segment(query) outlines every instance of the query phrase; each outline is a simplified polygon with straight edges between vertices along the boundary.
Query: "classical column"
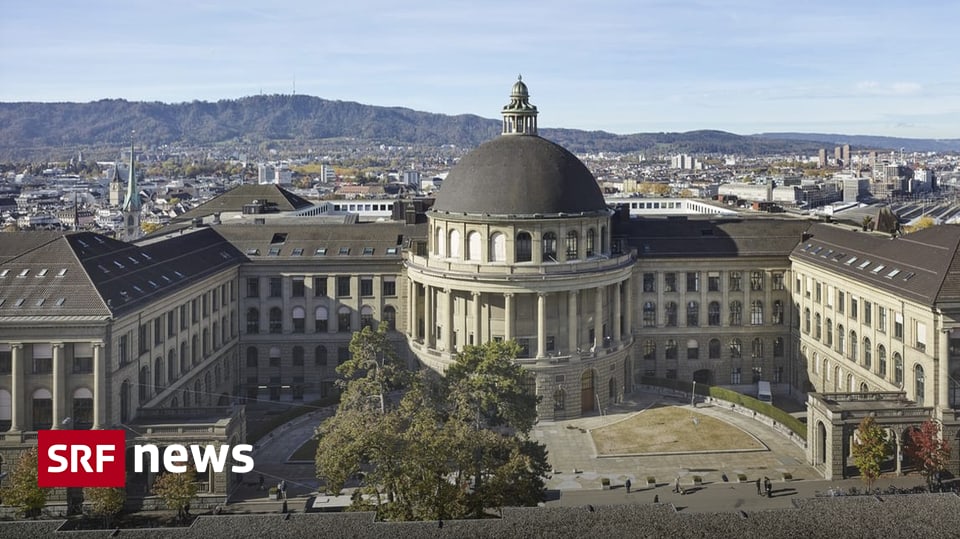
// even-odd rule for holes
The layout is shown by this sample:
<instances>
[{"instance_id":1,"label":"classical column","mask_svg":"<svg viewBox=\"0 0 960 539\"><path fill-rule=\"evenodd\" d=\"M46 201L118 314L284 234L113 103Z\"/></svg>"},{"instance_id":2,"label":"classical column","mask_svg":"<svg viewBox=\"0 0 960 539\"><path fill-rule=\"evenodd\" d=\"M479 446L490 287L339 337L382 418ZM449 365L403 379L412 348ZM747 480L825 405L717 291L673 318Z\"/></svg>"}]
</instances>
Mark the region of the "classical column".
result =
<instances>
[{"instance_id":1,"label":"classical column","mask_svg":"<svg viewBox=\"0 0 960 539\"><path fill-rule=\"evenodd\" d=\"M568 290L568 344L569 354L574 354L577 350L579 346L578 339L578 314L577 312L578 290Z\"/></svg>"},{"instance_id":2,"label":"classical column","mask_svg":"<svg viewBox=\"0 0 960 539\"><path fill-rule=\"evenodd\" d=\"M514 319L513 312L514 308L513 303L514 297L514 293L506 293L504 296L505 305L504 318L504 340L510 340L514 338Z\"/></svg>"},{"instance_id":3,"label":"classical column","mask_svg":"<svg viewBox=\"0 0 960 539\"><path fill-rule=\"evenodd\" d=\"M452 289L448 288L443 290L445 299L444 312L444 318L442 339L444 348L450 353L454 353L453 336L453 325L454 297Z\"/></svg>"},{"instance_id":4,"label":"classical column","mask_svg":"<svg viewBox=\"0 0 960 539\"><path fill-rule=\"evenodd\" d=\"M621 282L614 285L613 318L611 323L613 331L613 344L618 347L621 340L621 308L622 286Z\"/></svg>"},{"instance_id":5,"label":"classical column","mask_svg":"<svg viewBox=\"0 0 960 539\"><path fill-rule=\"evenodd\" d=\"M63 363L63 343L54 343L52 346L52 382L51 386L52 394L52 429L60 429L65 418L65 396L66 388L65 371Z\"/></svg>"},{"instance_id":6,"label":"classical column","mask_svg":"<svg viewBox=\"0 0 960 539\"><path fill-rule=\"evenodd\" d=\"M107 406L107 396L105 388L105 380L107 373L102 343L93 343L93 368L94 386L93 395L93 429L102 429L106 424L105 413Z\"/></svg>"},{"instance_id":7,"label":"classical column","mask_svg":"<svg viewBox=\"0 0 960 539\"><path fill-rule=\"evenodd\" d=\"M474 339L472 344L478 345L484 342L484 340L481 336L482 327L481 320L481 292L472 291L473 319L473 325Z\"/></svg>"},{"instance_id":8,"label":"classical column","mask_svg":"<svg viewBox=\"0 0 960 539\"><path fill-rule=\"evenodd\" d=\"M407 335L415 340L417 338L416 329L416 284L413 280L408 278L407 321Z\"/></svg>"},{"instance_id":9,"label":"classical column","mask_svg":"<svg viewBox=\"0 0 960 539\"><path fill-rule=\"evenodd\" d=\"M945 409L950 407L949 396L949 387L950 383L949 372L949 346L950 330L947 328L942 328L938 333L939 341L937 381L937 398L936 407L940 409Z\"/></svg>"},{"instance_id":10,"label":"classical column","mask_svg":"<svg viewBox=\"0 0 960 539\"><path fill-rule=\"evenodd\" d=\"M624 331L632 338L632 328L633 322L632 318L633 310L633 301L632 284L634 279L630 277L623 282L623 286L625 295Z\"/></svg>"},{"instance_id":11,"label":"classical column","mask_svg":"<svg viewBox=\"0 0 960 539\"><path fill-rule=\"evenodd\" d=\"M434 329L434 306L433 287L425 284L424 286L425 290L425 345L429 348L435 348Z\"/></svg>"},{"instance_id":12,"label":"classical column","mask_svg":"<svg viewBox=\"0 0 960 539\"><path fill-rule=\"evenodd\" d=\"M546 293L538 292L537 315L537 357L541 358L546 356Z\"/></svg>"},{"instance_id":13,"label":"classical column","mask_svg":"<svg viewBox=\"0 0 960 539\"><path fill-rule=\"evenodd\" d=\"M605 290L603 286L595 288L594 326L594 341L591 345L594 351L599 350L603 345L604 336L603 333L603 295Z\"/></svg>"},{"instance_id":14,"label":"classical column","mask_svg":"<svg viewBox=\"0 0 960 539\"><path fill-rule=\"evenodd\" d=\"M21 432L24 420L24 411L26 406L24 374L23 344L14 342L11 346L12 358L11 381L11 423L10 432Z\"/></svg>"}]
</instances>

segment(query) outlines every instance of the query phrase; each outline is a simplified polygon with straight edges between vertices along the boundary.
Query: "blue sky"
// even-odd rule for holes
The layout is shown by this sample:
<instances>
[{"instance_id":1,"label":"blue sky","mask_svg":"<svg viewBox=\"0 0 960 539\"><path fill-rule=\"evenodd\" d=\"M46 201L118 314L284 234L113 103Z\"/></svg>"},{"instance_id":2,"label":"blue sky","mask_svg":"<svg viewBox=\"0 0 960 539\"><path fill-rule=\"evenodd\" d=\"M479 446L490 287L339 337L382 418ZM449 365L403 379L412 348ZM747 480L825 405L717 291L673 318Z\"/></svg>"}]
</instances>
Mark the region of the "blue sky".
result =
<instances>
[{"instance_id":1,"label":"blue sky","mask_svg":"<svg viewBox=\"0 0 960 539\"><path fill-rule=\"evenodd\" d=\"M794 131L960 139L960 3L953 0L875 1L767 0L602 0L290 1L192 1L86 0L74 2L0 0L0 101L86 102L106 98L165 102L212 101L255 95L295 92L325 98L451 114L469 113L496 119L518 73L522 75L540 112L540 125L623 133L717 129L743 134L771 131Z\"/></svg>"}]
</instances>

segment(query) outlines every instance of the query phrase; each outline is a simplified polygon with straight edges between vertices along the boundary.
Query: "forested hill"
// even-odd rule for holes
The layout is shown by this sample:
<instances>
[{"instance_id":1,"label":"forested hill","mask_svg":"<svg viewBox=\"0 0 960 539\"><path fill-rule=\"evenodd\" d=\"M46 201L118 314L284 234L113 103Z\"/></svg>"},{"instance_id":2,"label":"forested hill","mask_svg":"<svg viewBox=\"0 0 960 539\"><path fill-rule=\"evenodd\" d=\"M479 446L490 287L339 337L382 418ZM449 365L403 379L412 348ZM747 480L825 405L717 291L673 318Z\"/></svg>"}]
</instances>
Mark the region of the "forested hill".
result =
<instances>
[{"instance_id":1,"label":"forested hill","mask_svg":"<svg viewBox=\"0 0 960 539\"><path fill-rule=\"evenodd\" d=\"M333 101L305 95L268 95L213 102L194 102L174 104L108 99L87 103L0 103L0 159L12 159L46 150L70 150L101 147L119 147L129 144L131 130L136 130L137 143L152 146L164 144L202 146L237 143L247 145L273 141L308 142L322 139L349 138L385 144L418 145L453 144L464 147L473 147L500 134L500 121L472 115L449 116L396 107L382 107L342 101ZM755 154L814 151L824 144L814 139L789 140L785 137L742 136L719 131L617 135L605 132L564 129L542 129L540 134L575 151L724 153ZM900 142L891 148L905 147Z\"/></svg>"}]
</instances>

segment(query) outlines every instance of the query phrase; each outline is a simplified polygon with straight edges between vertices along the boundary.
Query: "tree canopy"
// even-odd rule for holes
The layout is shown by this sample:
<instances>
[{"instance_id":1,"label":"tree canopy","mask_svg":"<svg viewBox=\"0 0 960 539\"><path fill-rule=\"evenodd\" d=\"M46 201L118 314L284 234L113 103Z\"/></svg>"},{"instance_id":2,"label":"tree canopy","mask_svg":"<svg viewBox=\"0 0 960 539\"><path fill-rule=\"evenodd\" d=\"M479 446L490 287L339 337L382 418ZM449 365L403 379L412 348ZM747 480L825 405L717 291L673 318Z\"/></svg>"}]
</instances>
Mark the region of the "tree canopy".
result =
<instances>
[{"instance_id":1,"label":"tree canopy","mask_svg":"<svg viewBox=\"0 0 960 539\"><path fill-rule=\"evenodd\" d=\"M853 445L852 452L855 464L860 472L862 478L869 489L879 476L882 463L887 457L889 453L889 443L884 429L877 424L872 416L866 416L859 424Z\"/></svg>"},{"instance_id":2,"label":"tree canopy","mask_svg":"<svg viewBox=\"0 0 960 539\"><path fill-rule=\"evenodd\" d=\"M513 342L464 347L444 378L426 371L412 375L402 370L383 331L357 331L351 344L352 357L337 369L345 377L343 397L337 413L318 428L317 472L329 492L340 493L348 484L354 488L352 508L363 510L377 509L384 520L454 519L476 516L503 506L535 505L544 499L544 477L548 470L546 448L528 437L536 416L537 398L525 388L526 373L513 361L519 348Z\"/></svg>"},{"instance_id":3,"label":"tree canopy","mask_svg":"<svg viewBox=\"0 0 960 539\"><path fill-rule=\"evenodd\" d=\"M938 422L931 420L927 420L921 424L919 428L910 429L906 441L905 450L907 457L917 465L921 474L925 478L929 490L933 490L933 479L936 474L945 470L950 457L949 443L940 436L940 426Z\"/></svg>"},{"instance_id":4,"label":"tree canopy","mask_svg":"<svg viewBox=\"0 0 960 539\"><path fill-rule=\"evenodd\" d=\"M158 477L153 486L154 493L163 499L168 508L177 511L177 517L180 522L184 522L188 516L190 503L197 493L196 474L191 468L184 473L165 473Z\"/></svg>"},{"instance_id":5,"label":"tree canopy","mask_svg":"<svg viewBox=\"0 0 960 539\"><path fill-rule=\"evenodd\" d=\"M16 507L20 514L27 517L37 516L46 503L47 495L50 489L40 488L38 484L37 472L38 468L38 449L34 447L21 453L20 457L7 480L6 485L0 492L0 497L5 505Z\"/></svg>"},{"instance_id":6,"label":"tree canopy","mask_svg":"<svg viewBox=\"0 0 960 539\"><path fill-rule=\"evenodd\" d=\"M96 516L103 518L105 527L109 527L113 518L123 510L126 500L126 490L123 488L101 488L89 487L84 489L84 499L91 504L91 513Z\"/></svg>"}]
</instances>

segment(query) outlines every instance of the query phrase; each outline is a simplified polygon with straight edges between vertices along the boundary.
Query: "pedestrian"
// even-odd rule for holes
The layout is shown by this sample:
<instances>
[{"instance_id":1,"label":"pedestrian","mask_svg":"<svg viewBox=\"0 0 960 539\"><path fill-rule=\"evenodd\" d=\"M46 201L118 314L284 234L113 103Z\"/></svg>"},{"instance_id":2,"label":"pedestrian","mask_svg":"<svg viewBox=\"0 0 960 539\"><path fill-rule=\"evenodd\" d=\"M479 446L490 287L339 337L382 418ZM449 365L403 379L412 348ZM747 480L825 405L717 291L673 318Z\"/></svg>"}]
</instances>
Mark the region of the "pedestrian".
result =
<instances>
[{"instance_id":1,"label":"pedestrian","mask_svg":"<svg viewBox=\"0 0 960 539\"><path fill-rule=\"evenodd\" d=\"M762 496L761 483L761 479L758 477L755 482L756 484L756 492L758 496Z\"/></svg>"},{"instance_id":2,"label":"pedestrian","mask_svg":"<svg viewBox=\"0 0 960 539\"><path fill-rule=\"evenodd\" d=\"M676 476L675 480L674 493L679 493L680 491L680 481L679 476Z\"/></svg>"},{"instance_id":3,"label":"pedestrian","mask_svg":"<svg viewBox=\"0 0 960 539\"><path fill-rule=\"evenodd\" d=\"M631 489L632 484L630 479L628 478L625 483L626 492L629 494Z\"/></svg>"},{"instance_id":4,"label":"pedestrian","mask_svg":"<svg viewBox=\"0 0 960 539\"><path fill-rule=\"evenodd\" d=\"M766 476L764 479L764 484L766 492L766 496L769 498L773 497L772 496L772 486L771 481Z\"/></svg>"},{"instance_id":5,"label":"pedestrian","mask_svg":"<svg viewBox=\"0 0 960 539\"><path fill-rule=\"evenodd\" d=\"M261 474L259 474L259 481L258 490L262 491L263 489L264 491L264 477L261 472Z\"/></svg>"},{"instance_id":6,"label":"pedestrian","mask_svg":"<svg viewBox=\"0 0 960 539\"><path fill-rule=\"evenodd\" d=\"M285 501L286 497L286 487L285 480L281 480L278 486L280 488L278 488L281 494L281 496Z\"/></svg>"}]
</instances>

